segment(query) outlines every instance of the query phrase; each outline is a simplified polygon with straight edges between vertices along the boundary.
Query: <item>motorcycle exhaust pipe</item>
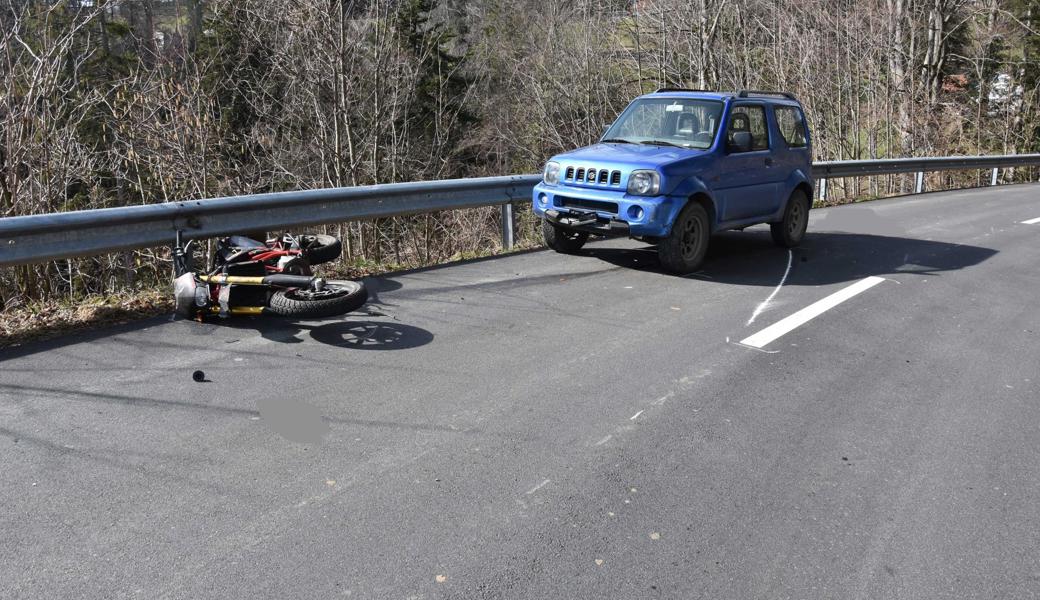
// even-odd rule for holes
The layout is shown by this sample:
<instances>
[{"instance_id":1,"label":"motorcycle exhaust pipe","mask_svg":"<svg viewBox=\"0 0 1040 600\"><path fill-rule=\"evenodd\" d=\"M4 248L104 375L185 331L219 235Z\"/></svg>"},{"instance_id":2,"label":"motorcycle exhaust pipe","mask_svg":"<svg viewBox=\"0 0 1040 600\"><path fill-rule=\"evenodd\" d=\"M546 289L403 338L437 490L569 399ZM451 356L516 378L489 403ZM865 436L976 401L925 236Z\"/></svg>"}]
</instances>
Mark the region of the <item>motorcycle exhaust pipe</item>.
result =
<instances>
[{"instance_id":1,"label":"motorcycle exhaust pipe","mask_svg":"<svg viewBox=\"0 0 1040 600\"><path fill-rule=\"evenodd\" d=\"M274 274L263 277L263 284L281 287L304 288L309 288L315 285L318 280L325 281L320 278L311 276L282 274Z\"/></svg>"}]
</instances>

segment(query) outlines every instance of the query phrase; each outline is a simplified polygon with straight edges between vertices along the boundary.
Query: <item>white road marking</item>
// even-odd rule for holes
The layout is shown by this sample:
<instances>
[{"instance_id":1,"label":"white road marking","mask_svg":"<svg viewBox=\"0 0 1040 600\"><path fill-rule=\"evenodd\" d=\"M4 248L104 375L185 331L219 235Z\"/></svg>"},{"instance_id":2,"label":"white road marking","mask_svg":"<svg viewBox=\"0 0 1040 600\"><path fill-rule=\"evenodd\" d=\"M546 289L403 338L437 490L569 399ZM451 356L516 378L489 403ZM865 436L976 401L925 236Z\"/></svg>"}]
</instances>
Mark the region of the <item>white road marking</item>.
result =
<instances>
[{"instance_id":1,"label":"white road marking","mask_svg":"<svg viewBox=\"0 0 1040 600\"><path fill-rule=\"evenodd\" d=\"M644 410L640 410L631 417L630 416L630 420L634 421L635 420L642 414L643 414Z\"/></svg>"},{"instance_id":2,"label":"white road marking","mask_svg":"<svg viewBox=\"0 0 1040 600\"><path fill-rule=\"evenodd\" d=\"M594 444L595 446L599 446L604 444L608 442L611 438L612 440L612 435L609 435L609 434Z\"/></svg>"},{"instance_id":3,"label":"white road marking","mask_svg":"<svg viewBox=\"0 0 1040 600\"><path fill-rule=\"evenodd\" d=\"M785 283L791 269L793 260L793 251L789 249L789 254L787 266L780 282L766 300L758 305L749 319L746 324L746 326L751 325L760 314L767 308L769 304L777 294Z\"/></svg>"},{"instance_id":4,"label":"white road marking","mask_svg":"<svg viewBox=\"0 0 1040 600\"><path fill-rule=\"evenodd\" d=\"M533 488L531 490L527 491L525 495L530 495L534 493L549 483L550 483L550 479L545 479L540 483Z\"/></svg>"},{"instance_id":5,"label":"white road marking","mask_svg":"<svg viewBox=\"0 0 1040 600\"><path fill-rule=\"evenodd\" d=\"M802 309L745 339L739 343L755 348L760 349L777 339L825 312L886 280L880 277L870 276L836 292Z\"/></svg>"},{"instance_id":6,"label":"white road marking","mask_svg":"<svg viewBox=\"0 0 1040 600\"><path fill-rule=\"evenodd\" d=\"M1030 224L1028 225L1036 224L1040 223L1040 218L1036 218L1020 222L1023 224Z\"/></svg>"},{"instance_id":7,"label":"white road marking","mask_svg":"<svg viewBox=\"0 0 1040 600\"><path fill-rule=\"evenodd\" d=\"M670 398L674 395L674 392L669 392L669 393L653 401L652 404L659 406L662 405Z\"/></svg>"}]
</instances>

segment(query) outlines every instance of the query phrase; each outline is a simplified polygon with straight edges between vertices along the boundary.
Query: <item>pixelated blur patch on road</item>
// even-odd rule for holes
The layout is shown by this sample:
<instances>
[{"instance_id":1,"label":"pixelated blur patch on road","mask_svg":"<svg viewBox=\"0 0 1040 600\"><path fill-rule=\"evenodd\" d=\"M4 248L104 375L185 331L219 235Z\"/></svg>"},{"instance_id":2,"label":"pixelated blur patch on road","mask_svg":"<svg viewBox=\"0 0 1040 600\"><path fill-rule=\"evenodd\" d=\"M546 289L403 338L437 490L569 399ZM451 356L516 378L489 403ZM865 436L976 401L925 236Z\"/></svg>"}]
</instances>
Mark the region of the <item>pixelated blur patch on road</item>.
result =
<instances>
[{"instance_id":1,"label":"pixelated blur patch on road","mask_svg":"<svg viewBox=\"0 0 1040 600\"><path fill-rule=\"evenodd\" d=\"M876 209L865 206L846 206L839 210L828 210L825 215L811 224L811 229L819 231L839 231L852 233L878 235L901 235L905 233L905 228L897 220L884 217L878 214Z\"/></svg>"},{"instance_id":2,"label":"pixelated blur patch on road","mask_svg":"<svg viewBox=\"0 0 1040 600\"><path fill-rule=\"evenodd\" d=\"M283 437L294 442L309 444L320 444L324 435L330 431L330 427L321 414L318 408L300 401L283 398L264 398L257 401L257 406L263 423Z\"/></svg>"}]
</instances>

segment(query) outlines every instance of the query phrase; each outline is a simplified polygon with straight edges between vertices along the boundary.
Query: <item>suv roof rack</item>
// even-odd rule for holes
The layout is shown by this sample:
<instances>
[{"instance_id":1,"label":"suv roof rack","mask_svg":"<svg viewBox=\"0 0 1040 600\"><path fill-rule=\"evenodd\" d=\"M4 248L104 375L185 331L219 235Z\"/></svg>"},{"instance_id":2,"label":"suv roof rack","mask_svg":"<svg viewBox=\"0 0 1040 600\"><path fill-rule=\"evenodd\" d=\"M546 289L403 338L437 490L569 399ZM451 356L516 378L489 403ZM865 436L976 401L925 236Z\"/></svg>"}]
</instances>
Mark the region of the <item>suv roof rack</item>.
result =
<instances>
[{"instance_id":1,"label":"suv roof rack","mask_svg":"<svg viewBox=\"0 0 1040 600\"><path fill-rule=\"evenodd\" d=\"M779 96L791 100L796 100L795 96L788 92L772 91L750 90L741 90L737 96L741 98L746 98L753 95L756 96Z\"/></svg>"},{"instance_id":2,"label":"suv roof rack","mask_svg":"<svg viewBox=\"0 0 1040 600\"><path fill-rule=\"evenodd\" d=\"M658 89L653 93L672 92L695 92L716 93L720 93L714 90L709 90L688 88L674 87L663 87Z\"/></svg>"}]
</instances>

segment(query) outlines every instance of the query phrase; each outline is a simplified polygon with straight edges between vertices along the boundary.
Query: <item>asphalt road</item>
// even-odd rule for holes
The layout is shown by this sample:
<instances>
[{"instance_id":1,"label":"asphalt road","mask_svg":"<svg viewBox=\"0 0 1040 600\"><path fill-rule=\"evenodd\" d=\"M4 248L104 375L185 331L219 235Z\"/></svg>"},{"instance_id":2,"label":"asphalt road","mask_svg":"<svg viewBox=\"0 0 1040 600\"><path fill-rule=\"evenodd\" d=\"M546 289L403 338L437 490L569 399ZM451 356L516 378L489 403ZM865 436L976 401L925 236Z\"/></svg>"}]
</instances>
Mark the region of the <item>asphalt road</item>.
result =
<instances>
[{"instance_id":1,"label":"asphalt road","mask_svg":"<svg viewBox=\"0 0 1040 600\"><path fill-rule=\"evenodd\" d=\"M370 280L373 313L320 322L239 321L224 325L158 319L9 350L0 361L0 598L770 598L1040 598L1040 222L1040 184L923 195L813 212L808 239L791 253L774 247L763 227L716 237L703 272L684 278L660 273L654 254L639 242L620 240L592 244L578 257L535 252ZM884 279L758 348L740 341L871 276ZM194 369L204 369L209 382L192 382Z\"/></svg>"}]
</instances>

